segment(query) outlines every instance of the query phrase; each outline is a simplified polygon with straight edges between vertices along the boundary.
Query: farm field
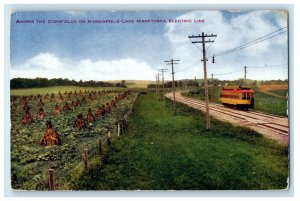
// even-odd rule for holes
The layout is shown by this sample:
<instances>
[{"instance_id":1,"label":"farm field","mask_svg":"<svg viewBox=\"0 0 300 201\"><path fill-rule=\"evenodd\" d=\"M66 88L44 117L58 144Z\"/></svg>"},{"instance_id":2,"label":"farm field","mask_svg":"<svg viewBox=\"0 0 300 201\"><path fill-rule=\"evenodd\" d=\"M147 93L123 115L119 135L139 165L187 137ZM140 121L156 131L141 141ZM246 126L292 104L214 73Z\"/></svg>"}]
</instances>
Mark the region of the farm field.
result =
<instances>
[{"instance_id":1,"label":"farm field","mask_svg":"<svg viewBox=\"0 0 300 201\"><path fill-rule=\"evenodd\" d=\"M254 95L255 97L254 110L263 112L282 116L286 116L287 112L287 99L280 97L270 95L272 94L267 94L260 91L255 90L255 94ZM209 100L212 102L219 103L220 105L219 96L221 88L221 87L209 87ZM187 96L195 98L199 98L201 100L205 100L204 88L200 88L202 89L192 90L188 93L187 94L183 93L183 95L187 95ZM286 96L286 95L288 91L287 89L279 89L277 90L272 90L269 92L276 94L280 96Z\"/></svg>"},{"instance_id":2,"label":"farm field","mask_svg":"<svg viewBox=\"0 0 300 201\"><path fill-rule=\"evenodd\" d=\"M55 170L56 189L70 189L70 183L75 173L82 170L82 155L84 149L88 149L91 157L97 154L98 140L109 132L116 132L116 122L122 118L130 109L137 94L133 91L122 98L117 102L116 106L112 108L110 112L106 112L103 116L97 117L93 122L86 122L86 128L81 130L74 126L75 118L81 113L85 118L90 108L94 115L97 108L103 104L110 103L116 97L123 94L124 90L105 88L105 93L98 92L104 92L103 88L65 87L53 87L49 88L18 90L12 90L10 94L19 95L29 95L31 90L36 96L39 92L43 97L47 92L50 96L52 92L55 93L55 101L50 103L50 98L45 100L42 98L44 105L43 109L46 115L46 119L37 119L37 114L40 107L37 106L39 99L35 100L27 100L31 115L34 121L30 124L23 125L21 120L24 113L23 106L24 102L20 101L20 96L17 96L11 117L11 168L12 188L23 190L49 190L48 177L48 169L51 168ZM45 146L39 145L45 131L47 120L51 120L54 128L60 136L61 141L61 145ZM70 103L78 99L82 100L84 96L87 102L81 101L81 106L75 107L71 107L71 110L63 111L63 106L66 102ZM60 114L53 114L53 108L57 103L61 110ZM71 99L67 102L66 95L62 93L66 90L68 93L72 91ZM58 91L61 91L64 101L58 101ZM83 94L78 94L81 88ZM75 90L78 90L75 96Z\"/></svg>"},{"instance_id":3,"label":"farm field","mask_svg":"<svg viewBox=\"0 0 300 201\"><path fill-rule=\"evenodd\" d=\"M255 110L264 112L278 115L283 116L287 116L287 100L286 98L276 97L269 94L266 94L262 92L258 91L256 91L255 94L255 104L254 108ZM277 90L273 90L269 92L280 94L287 94L288 90L279 90L277 93Z\"/></svg>"},{"instance_id":4,"label":"farm field","mask_svg":"<svg viewBox=\"0 0 300 201\"><path fill-rule=\"evenodd\" d=\"M147 80L126 80L126 81L125 85L129 88L147 88L149 84L155 84L155 81ZM113 80L108 82L115 84L121 81Z\"/></svg>"},{"instance_id":5,"label":"farm field","mask_svg":"<svg viewBox=\"0 0 300 201\"><path fill-rule=\"evenodd\" d=\"M211 124L213 128L209 131L205 131L205 115L193 109L181 104L177 104L177 115L173 115L172 108L172 102L166 99L166 107L155 94L140 95L137 101L135 112L130 119L128 129L109 149L109 163L103 166L94 164L88 173L83 173L79 176L78 181L73 183L73 189L84 190L134 190L138 189L145 190L178 190L183 189L187 190L242 189L283 189L287 188L288 168L288 147L267 139L253 131L235 126L212 119Z\"/></svg>"},{"instance_id":6,"label":"farm field","mask_svg":"<svg viewBox=\"0 0 300 201\"><path fill-rule=\"evenodd\" d=\"M277 90L269 90L264 92L268 92L275 95L280 96L283 98L286 98L287 96L287 94L288 90L286 89L281 89Z\"/></svg>"},{"instance_id":7,"label":"farm field","mask_svg":"<svg viewBox=\"0 0 300 201\"><path fill-rule=\"evenodd\" d=\"M77 90L78 93L81 89L82 91L87 90L91 90L89 91L96 90L116 90L116 89L121 91L126 90L125 88L111 87L88 87L70 86L53 86L55 87L50 87L34 88L16 89L11 89L10 91L10 95L13 96L27 96L40 94L50 93L57 93L59 92L64 93L65 91L70 92L68 91L73 91Z\"/></svg>"}]
</instances>

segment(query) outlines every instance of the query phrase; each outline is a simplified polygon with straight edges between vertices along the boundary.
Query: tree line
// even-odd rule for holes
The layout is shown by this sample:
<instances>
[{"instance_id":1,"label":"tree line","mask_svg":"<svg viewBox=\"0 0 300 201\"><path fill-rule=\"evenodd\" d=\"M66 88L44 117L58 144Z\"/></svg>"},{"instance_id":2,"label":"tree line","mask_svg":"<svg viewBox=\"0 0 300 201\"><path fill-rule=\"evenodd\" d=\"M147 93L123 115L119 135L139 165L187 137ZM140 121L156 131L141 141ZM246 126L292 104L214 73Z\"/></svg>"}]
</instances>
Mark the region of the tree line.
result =
<instances>
[{"instance_id":1,"label":"tree line","mask_svg":"<svg viewBox=\"0 0 300 201\"><path fill-rule=\"evenodd\" d=\"M209 85L218 86L227 86L225 85L234 86L246 86L255 87L261 85L283 84L288 84L288 80L271 80L263 81L251 80L247 79L247 80L242 79L234 80L226 80L212 79L208 79L208 83ZM183 87L185 84L187 87L196 86L204 86L204 81L203 79L199 80L200 79L196 80L191 79L189 80L183 80L175 81L175 86L178 87ZM172 82L168 81L164 84L165 89L166 88L171 88L172 86ZM156 88L156 84L150 84L149 83L148 88ZM159 87L162 88L162 84L160 83Z\"/></svg>"},{"instance_id":2,"label":"tree line","mask_svg":"<svg viewBox=\"0 0 300 201\"><path fill-rule=\"evenodd\" d=\"M10 85L11 89L26 88L42 87L59 86L72 86L91 87L111 87L116 86L113 84L108 82L89 80L91 81L85 81L79 80L81 81L70 80L66 78L65 79L59 78L48 79L46 78L37 78L33 79L27 78L14 78L10 80Z\"/></svg>"}]
</instances>

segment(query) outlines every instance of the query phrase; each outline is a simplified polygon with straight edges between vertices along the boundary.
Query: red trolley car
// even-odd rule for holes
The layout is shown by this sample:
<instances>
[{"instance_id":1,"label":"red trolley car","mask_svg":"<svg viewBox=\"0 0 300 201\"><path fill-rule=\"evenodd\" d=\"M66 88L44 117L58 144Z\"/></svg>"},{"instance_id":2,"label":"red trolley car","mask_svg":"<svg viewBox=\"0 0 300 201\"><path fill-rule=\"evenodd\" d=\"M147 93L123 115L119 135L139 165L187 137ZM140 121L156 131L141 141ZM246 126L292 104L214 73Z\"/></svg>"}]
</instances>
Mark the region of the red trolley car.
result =
<instances>
[{"instance_id":1,"label":"red trolley car","mask_svg":"<svg viewBox=\"0 0 300 201\"><path fill-rule=\"evenodd\" d=\"M254 91L249 88L241 87L223 87L220 93L220 101L224 106L233 107L237 109L245 109L254 108Z\"/></svg>"}]
</instances>

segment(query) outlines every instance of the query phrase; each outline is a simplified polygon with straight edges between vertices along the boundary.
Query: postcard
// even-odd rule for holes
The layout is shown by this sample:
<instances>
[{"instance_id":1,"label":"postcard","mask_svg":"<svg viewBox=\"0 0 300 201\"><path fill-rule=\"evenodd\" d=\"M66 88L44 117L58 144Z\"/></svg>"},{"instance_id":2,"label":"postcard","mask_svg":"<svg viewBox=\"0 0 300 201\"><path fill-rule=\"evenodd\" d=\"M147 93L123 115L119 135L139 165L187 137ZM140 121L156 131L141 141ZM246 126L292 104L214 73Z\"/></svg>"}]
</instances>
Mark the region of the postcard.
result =
<instances>
[{"instance_id":1,"label":"postcard","mask_svg":"<svg viewBox=\"0 0 300 201\"><path fill-rule=\"evenodd\" d=\"M114 11L15 11L11 14L10 41L10 159L11 189L15 191L22 190L52 191L159 190L289 190L289 124L288 33L288 10L206 10Z\"/></svg>"}]
</instances>

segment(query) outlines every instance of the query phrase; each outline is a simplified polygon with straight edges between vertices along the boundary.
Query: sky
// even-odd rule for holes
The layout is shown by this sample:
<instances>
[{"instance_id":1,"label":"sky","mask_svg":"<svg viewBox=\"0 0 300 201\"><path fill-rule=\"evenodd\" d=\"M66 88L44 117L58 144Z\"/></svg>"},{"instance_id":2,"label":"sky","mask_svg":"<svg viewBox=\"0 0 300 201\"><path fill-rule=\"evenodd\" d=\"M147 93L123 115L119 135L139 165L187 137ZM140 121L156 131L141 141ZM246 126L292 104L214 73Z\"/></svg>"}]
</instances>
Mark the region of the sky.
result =
<instances>
[{"instance_id":1,"label":"sky","mask_svg":"<svg viewBox=\"0 0 300 201\"><path fill-rule=\"evenodd\" d=\"M16 12L12 14L11 19L10 55L11 59L11 78L21 77L30 78L42 77L51 78L65 78L77 80L155 80L155 75L161 67L169 70L165 73L165 80L171 80L171 68L164 61L172 59L179 59L178 64L174 65L175 79L186 79L203 78L202 43L192 44L191 42L202 38L188 39L189 35L198 35L203 32L208 35L213 34L218 36L212 37L213 43L206 43L207 67L207 75L210 79L212 73L214 78L234 80L244 77L244 66L247 66L247 78L259 80L288 79L288 36L287 31L287 12L278 10L216 11L212 10L206 11L177 11L103 12L62 11L56 12ZM265 39L261 37L282 29L280 34L262 41L258 41L255 39ZM240 47L245 44L250 44L247 48L237 50L227 54L222 53L233 48ZM159 20L162 22L137 22L137 20ZM54 20L67 20L74 23L59 23ZM119 23L99 23L100 20L114 22L119 19ZM190 20L187 22L175 22L175 20ZM216 55L214 65L212 61L212 55ZM256 40L257 44L248 43ZM94 23L87 23L91 19ZM168 22L170 18L174 22Z\"/></svg>"}]
</instances>

